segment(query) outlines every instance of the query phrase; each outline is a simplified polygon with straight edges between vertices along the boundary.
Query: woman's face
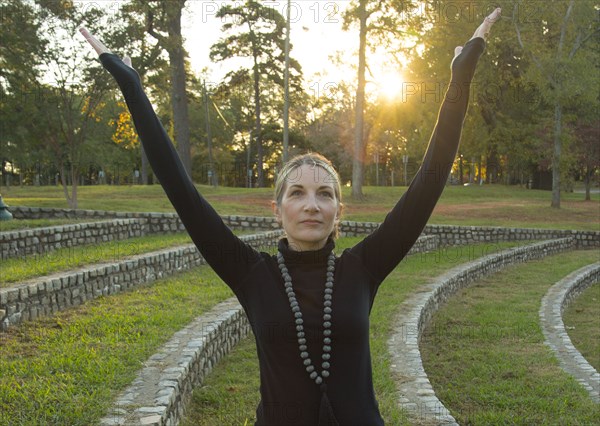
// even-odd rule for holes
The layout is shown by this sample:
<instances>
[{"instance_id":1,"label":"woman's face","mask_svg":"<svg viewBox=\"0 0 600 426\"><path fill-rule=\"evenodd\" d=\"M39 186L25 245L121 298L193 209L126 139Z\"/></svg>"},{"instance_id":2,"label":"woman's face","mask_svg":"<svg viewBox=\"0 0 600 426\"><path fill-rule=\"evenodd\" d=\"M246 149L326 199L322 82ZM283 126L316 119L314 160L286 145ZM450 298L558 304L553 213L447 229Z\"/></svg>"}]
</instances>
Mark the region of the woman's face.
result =
<instances>
[{"instance_id":1,"label":"woman's face","mask_svg":"<svg viewBox=\"0 0 600 426\"><path fill-rule=\"evenodd\" d=\"M336 183L326 170L320 167L305 164L291 172L286 179L280 205L273 201L274 214L286 232L290 248L297 251L316 250L324 246L338 219L340 212L340 204L335 194L334 188Z\"/></svg>"}]
</instances>

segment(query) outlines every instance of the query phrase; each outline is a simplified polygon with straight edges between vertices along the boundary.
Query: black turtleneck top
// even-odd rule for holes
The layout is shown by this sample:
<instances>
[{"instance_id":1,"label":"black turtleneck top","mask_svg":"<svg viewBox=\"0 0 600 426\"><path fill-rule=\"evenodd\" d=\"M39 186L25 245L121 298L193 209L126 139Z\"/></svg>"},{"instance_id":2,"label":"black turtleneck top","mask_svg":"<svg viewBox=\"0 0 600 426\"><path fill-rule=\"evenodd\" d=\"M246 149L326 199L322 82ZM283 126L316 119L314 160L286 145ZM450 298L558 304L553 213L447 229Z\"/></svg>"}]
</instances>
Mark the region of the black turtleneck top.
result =
<instances>
[{"instance_id":1,"label":"black turtleneck top","mask_svg":"<svg viewBox=\"0 0 600 426\"><path fill-rule=\"evenodd\" d=\"M255 335L260 369L260 388L261 400L258 406L256 425L301 425L334 424L333 420L319 421L322 391L308 375L300 357L294 321L276 256L255 250L235 236L205 199L199 194L185 171L173 146L143 90L138 74L113 54L102 54L100 58L104 67L114 76L124 95L138 133L154 171L196 246L213 269L234 292L246 312ZM332 348L326 394L338 425L375 426L384 424L374 395L369 344L369 315L379 285L404 257L421 233L444 187L456 154L469 97L469 88L478 59L485 46L483 39L476 38L469 41L452 64L452 77L421 167L408 188L377 230L336 258L332 307ZM304 252L291 251L284 238L277 247L284 256L303 315L308 351L315 367L320 371L323 337L323 302L327 257L335 245L330 239L321 250Z\"/></svg>"}]
</instances>

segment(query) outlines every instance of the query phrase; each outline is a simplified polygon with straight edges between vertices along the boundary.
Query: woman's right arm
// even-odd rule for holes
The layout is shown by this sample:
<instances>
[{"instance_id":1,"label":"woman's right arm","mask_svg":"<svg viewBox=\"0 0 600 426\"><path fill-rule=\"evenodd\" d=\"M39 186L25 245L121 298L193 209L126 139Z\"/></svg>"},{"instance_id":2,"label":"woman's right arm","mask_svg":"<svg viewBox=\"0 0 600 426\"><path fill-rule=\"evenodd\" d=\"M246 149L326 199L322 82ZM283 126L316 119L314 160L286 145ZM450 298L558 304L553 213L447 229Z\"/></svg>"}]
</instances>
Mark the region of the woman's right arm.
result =
<instances>
[{"instance_id":1,"label":"woman's right arm","mask_svg":"<svg viewBox=\"0 0 600 426\"><path fill-rule=\"evenodd\" d=\"M186 171L167 133L157 117L149 100L144 92L139 75L130 65L129 57L123 61L112 53L86 30L82 28L81 32L99 54L103 66L110 72L117 82L124 96L138 134L153 170L193 241L209 264L224 281L233 288L240 282L246 272L260 257L259 253L235 236L212 207L198 192Z\"/></svg>"}]
</instances>

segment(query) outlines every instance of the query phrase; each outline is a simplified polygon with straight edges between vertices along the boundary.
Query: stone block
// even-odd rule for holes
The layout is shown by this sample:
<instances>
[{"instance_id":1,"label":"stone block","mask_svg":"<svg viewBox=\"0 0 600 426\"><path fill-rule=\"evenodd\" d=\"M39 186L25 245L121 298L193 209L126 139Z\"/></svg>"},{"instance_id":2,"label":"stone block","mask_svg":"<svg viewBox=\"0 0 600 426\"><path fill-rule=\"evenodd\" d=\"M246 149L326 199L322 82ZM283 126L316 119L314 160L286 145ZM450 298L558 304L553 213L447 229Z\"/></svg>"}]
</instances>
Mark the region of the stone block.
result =
<instances>
[{"instance_id":1,"label":"stone block","mask_svg":"<svg viewBox=\"0 0 600 426\"><path fill-rule=\"evenodd\" d=\"M19 298L19 290L17 289L10 289L5 293L6 295L6 302L2 304L16 303Z\"/></svg>"}]
</instances>

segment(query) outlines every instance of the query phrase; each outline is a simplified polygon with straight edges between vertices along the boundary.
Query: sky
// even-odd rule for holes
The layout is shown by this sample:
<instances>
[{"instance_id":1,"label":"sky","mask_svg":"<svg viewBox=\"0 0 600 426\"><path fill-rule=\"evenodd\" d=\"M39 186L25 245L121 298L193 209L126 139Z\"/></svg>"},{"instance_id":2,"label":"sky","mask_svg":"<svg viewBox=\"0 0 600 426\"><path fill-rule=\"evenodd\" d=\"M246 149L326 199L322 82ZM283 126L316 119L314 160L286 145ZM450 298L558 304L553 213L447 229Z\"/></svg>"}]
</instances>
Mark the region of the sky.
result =
<instances>
[{"instance_id":1,"label":"sky","mask_svg":"<svg viewBox=\"0 0 600 426\"><path fill-rule=\"evenodd\" d=\"M329 56L338 51L349 53L356 51L357 37L351 32L342 32L342 13L349 3L348 0L327 1L319 0L292 0L290 9L292 56L301 63L305 77L310 80L317 72L334 72L331 66ZM234 59L216 64L210 62L209 57L210 46L219 40L223 35L221 28L223 21L215 16L218 9L224 4L232 2L220 0L187 0L186 11L183 18L182 31L185 38L185 45L193 68L198 71L205 67L209 68L210 79L218 80L227 72L238 65ZM265 2L265 4L273 8L285 17L287 10L287 0Z\"/></svg>"},{"instance_id":2,"label":"sky","mask_svg":"<svg viewBox=\"0 0 600 426\"><path fill-rule=\"evenodd\" d=\"M328 84L334 84L342 80L349 81L357 79L350 65L357 63L356 54L358 47L358 33L356 29L342 31L343 13L350 3L350 0L292 0L290 9L292 57L299 61L302 66L307 90L318 96L319 92L327 90ZM232 1L216 0L188 0L182 21L182 31L192 67L198 72L207 66L209 72L209 79L216 84L229 71L241 65L239 61L231 60L216 64L209 61L210 46L223 36L221 29L223 21L215 16L219 7ZM384 80L399 79L396 67L387 68L381 65L385 60L383 52L370 59L372 65L378 61L380 65L370 66L371 71L377 76L367 76L367 78ZM287 0L265 1L268 6L272 7L285 17L287 12ZM346 66L339 68L333 65L330 57L340 51Z\"/></svg>"},{"instance_id":3,"label":"sky","mask_svg":"<svg viewBox=\"0 0 600 426\"><path fill-rule=\"evenodd\" d=\"M356 80L356 71L358 44L358 31L354 26L348 31L342 31L343 13L350 4L350 0L290 0L291 39L292 47L291 56L302 65L306 91L318 97L324 94L340 81L352 82ZM218 9L225 4L232 4L232 0L187 0L182 17L182 31L184 43L192 68L197 74L207 78L207 85L218 84L227 72L248 64L235 59L231 59L218 63L212 63L209 58L210 47L224 35L222 31L223 19L215 17ZM368 53L367 93L395 96L395 92L390 92L390 87L401 89L401 78L397 63L390 65L385 52ZM102 8L107 13L117 13L125 0L74 0L76 6ZM286 17L288 0L269 0L262 3L273 8ZM341 56L343 66L337 66L332 63L331 56L337 54ZM208 75L201 71L208 70Z\"/></svg>"}]
</instances>

